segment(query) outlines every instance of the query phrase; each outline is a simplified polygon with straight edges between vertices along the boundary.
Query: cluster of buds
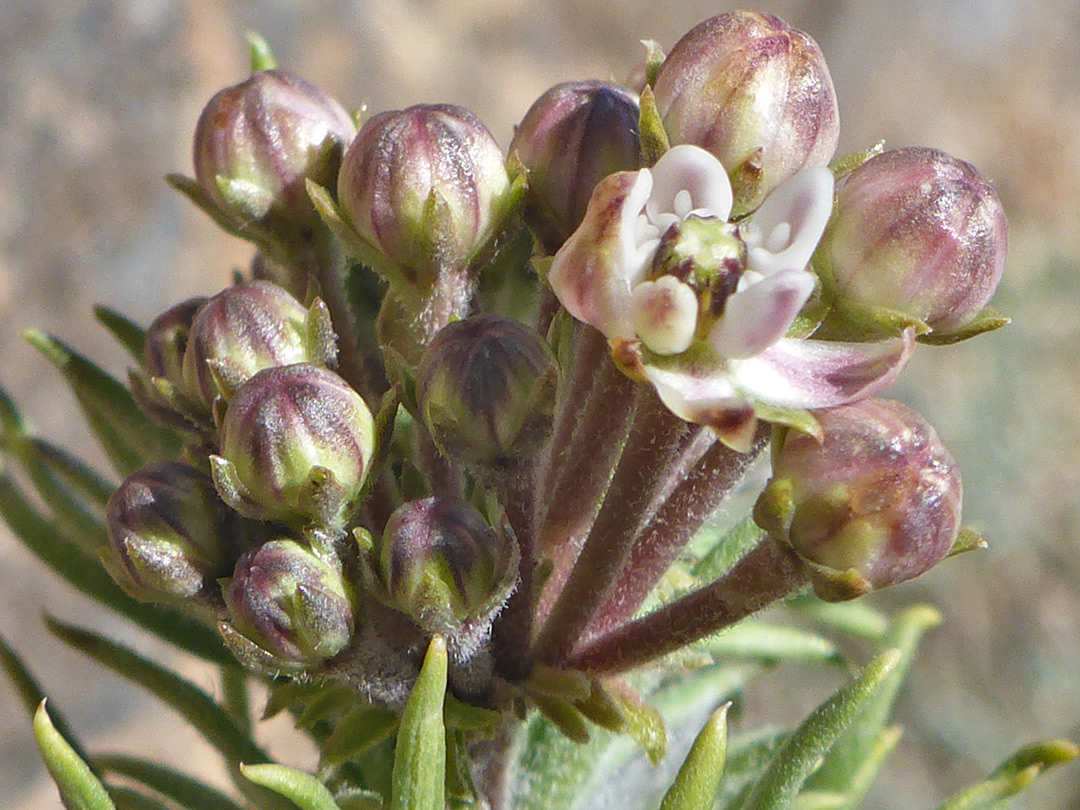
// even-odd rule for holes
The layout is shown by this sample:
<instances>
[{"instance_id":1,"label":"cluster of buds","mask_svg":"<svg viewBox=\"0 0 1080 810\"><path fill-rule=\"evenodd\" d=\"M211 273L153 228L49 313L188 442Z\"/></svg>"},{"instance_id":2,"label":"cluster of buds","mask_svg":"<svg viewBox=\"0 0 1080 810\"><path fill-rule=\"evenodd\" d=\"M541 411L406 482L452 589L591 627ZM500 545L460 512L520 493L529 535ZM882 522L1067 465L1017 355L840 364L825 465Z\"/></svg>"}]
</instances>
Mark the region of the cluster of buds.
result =
<instances>
[{"instance_id":1,"label":"cluster of buds","mask_svg":"<svg viewBox=\"0 0 1080 810\"><path fill-rule=\"evenodd\" d=\"M125 481L109 504L109 570L137 598L191 606L210 616L239 660L262 673L341 679L371 700L400 708L433 638L444 640L456 697L502 710L530 703L562 717L580 711L539 682L556 669L606 676L652 661L810 584L822 599L848 599L915 577L962 546L958 468L927 422L904 406L873 397L898 377L919 344L950 344L1004 323L987 305L1004 269L1005 222L998 196L971 166L933 149L872 150L830 162L840 134L836 97L822 53L812 38L770 15L734 11L701 23L663 56L655 45L633 88L595 80L558 84L528 109L505 153L476 115L451 105L422 105L372 116L359 126L325 92L261 62L250 79L213 97L195 130L195 180L173 180L228 230L257 244L252 274L224 291L174 306L152 322L130 387L139 405L183 440L183 458L142 468ZM761 542L724 576L635 619L650 592L772 439L773 476L754 509Z\"/></svg>"}]
</instances>

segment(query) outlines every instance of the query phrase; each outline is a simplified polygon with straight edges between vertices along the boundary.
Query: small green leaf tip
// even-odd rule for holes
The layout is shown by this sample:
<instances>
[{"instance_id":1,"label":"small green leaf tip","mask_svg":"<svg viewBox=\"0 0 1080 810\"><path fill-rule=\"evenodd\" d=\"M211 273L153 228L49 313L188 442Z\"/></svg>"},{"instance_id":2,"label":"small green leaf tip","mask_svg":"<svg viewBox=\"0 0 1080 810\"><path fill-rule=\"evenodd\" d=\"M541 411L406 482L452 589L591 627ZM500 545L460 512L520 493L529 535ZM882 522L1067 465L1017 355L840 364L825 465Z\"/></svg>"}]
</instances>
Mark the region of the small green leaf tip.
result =
<instances>
[{"instance_id":1,"label":"small green leaf tip","mask_svg":"<svg viewBox=\"0 0 1080 810\"><path fill-rule=\"evenodd\" d=\"M392 791L389 810L445 810L446 742L443 709L447 681L448 663L446 642L442 636L435 636L430 643L419 675L404 709L397 738L392 779Z\"/></svg>"},{"instance_id":2,"label":"small green leaf tip","mask_svg":"<svg viewBox=\"0 0 1080 810\"><path fill-rule=\"evenodd\" d=\"M712 807L719 790L726 760L727 742L726 715L732 703L728 702L713 713L695 740L674 781L660 805L660 810L707 810Z\"/></svg>"},{"instance_id":3,"label":"small green leaf tip","mask_svg":"<svg viewBox=\"0 0 1080 810\"><path fill-rule=\"evenodd\" d=\"M1080 747L1070 741L1052 740L1027 747L1018 751L1004 762L983 781L961 791L939 806L938 810L994 810L1003 806L1004 801L1022 792L1045 770L1070 761L1080 755Z\"/></svg>"},{"instance_id":4,"label":"small green leaf tip","mask_svg":"<svg viewBox=\"0 0 1080 810\"><path fill-rule=\"evenodd\" d=\"M273 764L246 765L241 764L240 769L245 778L257 785L267 788L289 799L302 810L340 810L328 788L312 775L286 766Z\"/></svg>"},{"instance_id":5,"label":"small green leaf tip","mask_svg":"<svg viewBox=\"0 0 1080 810\"><path fill-rule=\"evenodd\" d=\"M251 73L272 70L277 68L277 62L265 38L257 32L249 31L246 35L249 48Z\"/></svg>"},{"instance_id":6,"label":"small green leaf tip","mask_svg":"<svg viewBox=\"0 0 1080 810\"><path fill-rule=\"evenodd\" d=\"M72 747L55 728L46 710L46 702L43 698L35 713L33 724L35 739L44 762L60 793L64 806L70 810L115 810L115 806L102 784L94 775L87 764L81 759Z\"/></svg>"}]
</instances>

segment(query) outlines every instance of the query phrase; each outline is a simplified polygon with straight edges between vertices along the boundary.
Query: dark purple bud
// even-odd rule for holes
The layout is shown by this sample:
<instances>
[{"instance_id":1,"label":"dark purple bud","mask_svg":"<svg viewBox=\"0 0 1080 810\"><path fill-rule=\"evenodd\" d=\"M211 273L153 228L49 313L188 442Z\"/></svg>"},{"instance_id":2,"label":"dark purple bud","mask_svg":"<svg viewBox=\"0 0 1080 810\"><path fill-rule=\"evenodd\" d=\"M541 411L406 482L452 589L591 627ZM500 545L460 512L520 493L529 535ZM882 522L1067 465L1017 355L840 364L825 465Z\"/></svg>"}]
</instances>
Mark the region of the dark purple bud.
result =
<instances>
[{"instance_id":1,"label":"dark purple bud","mask_svg":"<svg viewBox=\"0 0 1080 810\"><path fill-rule=\"evenodd\" d=\"M472 254L496 233L507 215L511 187L502 152L484 124L468 110L450 105L418 105L402 111L383 112L365 123L346 154L338 182L339 203L359 235L408 275L430 280L444 270L463 268Z\"/></svg>"},{"instance_id":2,"label":"dark purple bud","mask_svg":"<svg viewBox=\"0 0 1080 810\"><path fill-rule=\"evenodd\" d=\"M266 368L302 363L331 364L336 360L336 347L328 313L320 301L309 310L282 288L268 281L254 281L225 289L205 303L198 311L190 328L183 370L188 391L209 406L219 394L227 397L255 373Z\"/></svg>"},{"instance_id":3,"label":"dark purple bud","mask_svg":"<svg viewBox=\"0 0 1080 810\"><path fill-rule=\"evenodd\" d=\"M449 633L467 620L485 617L502 606L516 582L518 554L513 541L505 532L494 530L472 506L454 499L431 497L405 503L390 516L377 549L378 573L391 603L416 621L427 633Z\"/></svg>"},{"instance_id":4,"label":"dark purple bud","mask_svg":"<svg viewBox=\"0 0 1080 810\"><path fill-rule=\"evenodd\" d=\"M692 29L671 50L661 68L654 88L657 105L671 144L695 144L713 153L727 170L734 193L733 215L739 216L756 209L771 191L804 168L828 164L839 139L839 118L834 87L820 47L807 33L791 28L776 16L750 11L736 11L711 18Z\"/></svg>"},{"instance_id":5,"label":"dark purple bud","mask_svg":"<svg viewBox=\"0 0 1080 810\"><path fill-rule=\"evenodd\" d=\"M897 402L880 399L869 399L816 413L824 434L823 442L791 429L782 435L773 454L773 476L754 508L757 524L788 544L809 566L816 593L824 599L839 601L912 579L939 563L951 550L960 530L962 487L958 466L933 429L919 414Z\"/></svg>"},{"instance_id":6,"label":"dark purple bud","mask_svg":"<svg viewBox=\"0 0 1080 810\"><path fill-rule=\"evenodd\" d=\"M307 547L293 540L279 539L268 542L241 557L231 578L222 589L233 629L276 659L283 671L292 672L313 667L336 655L348 646L353 634L354 616L351 588L337 567L322 560Z\"/></svg>"},{"instance_id":7,"label":"dark purple bud","mask_svg":"<svg viewBox=\"0 0 1080 810\"><path fill-rule=\"evenodd\" d=\"M107 568L120 585L133 596L145 601L177 601L199 597L214 585L216 578L228 573L239 551L241 527L239 518L218 498L212 479L194 468L178 463L158 463L141 468L126 479L111 497L107 506L107 525L112 553L103 555Z\"/></svg>"},{"instance_id":8,"label":"dark purple bud","mask_svg":"<svg viewBox=\"0 0 1080 810\"><path fill-rule=\"evenodd\" d=\"M145 369L149 376L166 379L173 384L179 386L183 386L183 362L192 323L198 310L208 300L203 297L194 297L174 306L155 318L146 331L143 357Z\"/></svg>"},{"instance_id":9,"label":"dark purple bud","mask_svg":"<svg viewBox=\"0 0 1080 810\"><path fill-rule=\"evenodd\" d=\"M220 455L211 457L214 481L222 498L241 513L253 518L296 524L315 523L323 527L338 526L345 511L363 487L373 453L375 430L372 415L359 395L335 373L313 365L299 364L266 369L256 374L239 389L227 407L220 431Z\"/></svg>"},{"instance_id":10,"label":"dark purple bud","mask_svg":"<svg viewBox=\"0 0 1080 810\"><path fill-rule=\"evenodd\" d=\"M517 155L527 172L528 187L524 217L548 253L554 253L582 221L594 187L603 177L618 171L639 169L641 165L641 146L638 134L639 109L637 95L623 87L599 80L560 84L548 90L534 103L516 130L508 152Z\"/></svg>"},{"instance_id":11,"label":"dark purple bud","mask_svg":"<svg viewBox=\"0 0 1080 810\"><path fill-rule=\"evenodd\" d=\"M344 152L355 135L355 125L346 110L322 90L285 71L257 71L242 83L222 90L212 98L200 116L194 139L194 163L197 182L205 195L229 219L242 228L255 224L279 235L290 235L313 226L319 219L304 187L307 179L333 190Z\"/></svg>"},{"instance_id":12,"label":"dark purple bud","mask_svg":"<svg viewBox=\"0 0 1080 810\"><path fill-rule=\"evenodd\" d=\"M959 333L979 315L994 294L1003 273L1007 244L1007 222L1000 200L992 187L971 165L931 148L904 148L878 154L841 179L837 188L837 208L819 248L822 282L840 308L853 307L872 315L875 310L895 311L923 323L937 336Z\"/></svg>"},{"instance_id":13,"label":"dark purple bud","mask_svg":"<svg viewBox=\"0 0 1080 810\"><path fill-rule=\"evenodd\" d=\"M555 358L542 338L518 322L493 314L483 314L453 323L442 329L425 351L418 373L418 401L422 418L438 448L448 457L480 471L494 471L509 461L535 453L551 431L557 373Z\"/></svg>"}]
</instances>

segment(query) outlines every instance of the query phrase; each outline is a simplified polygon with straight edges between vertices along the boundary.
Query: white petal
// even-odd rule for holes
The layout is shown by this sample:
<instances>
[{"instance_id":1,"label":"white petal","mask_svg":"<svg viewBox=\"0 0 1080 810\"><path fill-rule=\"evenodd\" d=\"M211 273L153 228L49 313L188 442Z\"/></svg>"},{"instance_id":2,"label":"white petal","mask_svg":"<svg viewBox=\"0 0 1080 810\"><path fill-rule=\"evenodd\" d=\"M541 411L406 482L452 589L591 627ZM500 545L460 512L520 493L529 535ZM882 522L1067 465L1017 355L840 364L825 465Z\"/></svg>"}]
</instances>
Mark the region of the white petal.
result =
<instances>
[{"instance_id":1,"label":"white petal","mask_svg":"<svg viewBox=\"0 0 1080 810\"><path fill-rule=\"evenodd\" d=\"M767 276L788 269L802 270L806 267L824 231L832 212L833 202L833 175L827 167L814 167L800 172L773 191L753 216L745 236L749 245L748 262L751 268Z\"/></svg>"},{"instance_id":2,"label":"white petal","mask_svg":"<svg viewBox=\"0 0 1080 810\"><path fill-rule=\"evenodd\" d=\"M909 329L901 337L873 343L853 343L792 339L782 339L754 358L730 362L730 378L739 392L754 400L786 407L813 409L838 406L876 394L893 382L906 365L914 349L914 331Z\"/></svg>"},{"instance_id":3,"label":"white petal","mask_svg":"<svg viewBox=\"0 0 1080 810\"><path fill-rule=\"evenodd\" d=\"M812 274L801 270L786 270L770 276L732 295L726 302L723 316L713 329L709 341L721 356L731 359L744 359L758 354L782 338L813 291L816 280Z\"/></svg>"},{"instance_id":4,"label":"white petal","mask_svg":"<svg viewBox=\"0 0 1080 810\"><path fill-rule=\"evenodd\" d=\"M575 318L596 327L610 339L635 337L630 316L630 296L632 288L644 278L659 239L650 237L650 232L640 233L639 221L652 186L652 178L648 171L623 172L610 175L599 183L593 193L583 222L556 253L548 273L548 280L560 302ZM638 242L642 234L646 241Z\"/></svg>"},{"instance_id":5,"label":"white petal","mask_svg":"<svg viewBox=\"0 0 1080 810\"><path fill-rule=\"evenodd\" d=\"M699 305L694 291L686 284L672 276L662 276L654 281L644 281L632 289L631 300L632 318L636 334L651 351L661 355L671 355L683 352L692 344L697 323Z\"/></svg>"},{"instance_id":6,"label":"white petal","mask_svg":"<svg viewBox=\"0 0 1080 810\"><path fill-rule=\"evenodd\" d=\"M648 217L663 231L674 221L681 221L690 213L706 216L714 216L726 222L731 211L733 197L729 179L723 165L710 153L694 145L678 145L668 150L653 167L653 188L647 204ZM676 197L684 191L689 193L689 203L676 204Z\"/></svg>"},{"instance_id":7,"label":"white petal","mask_svg":"<svg viewBox=\"0 0 1080 810\"><path fill-rule=\"evenodd\" d=\"M664 368L646 365L642 369L666 407L682 419L711 427L722 442L741 452L749 450L753 438L756 419L752 405L735 391L725 371L721 369L697 377L694 369Z\"/></svg>"}]
</instances>

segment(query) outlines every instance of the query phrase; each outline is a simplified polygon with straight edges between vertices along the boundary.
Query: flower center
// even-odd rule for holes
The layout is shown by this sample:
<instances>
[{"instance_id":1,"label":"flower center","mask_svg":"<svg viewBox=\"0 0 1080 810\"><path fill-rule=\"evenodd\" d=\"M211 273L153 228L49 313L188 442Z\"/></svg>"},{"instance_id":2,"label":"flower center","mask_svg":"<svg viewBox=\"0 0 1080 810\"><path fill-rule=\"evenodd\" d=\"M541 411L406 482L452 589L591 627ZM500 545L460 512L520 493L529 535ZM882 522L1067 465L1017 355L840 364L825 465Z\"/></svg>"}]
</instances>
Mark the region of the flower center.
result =
<instances>
[{"instance_id":1,"label":"flower center","mask_svg":"<svg viewBox=\"0 0 1080 810\"><path fill-rule=\"evenodd\" d=\"M690 287L695 292L703 319L711 326L722 315L727 298L735 292L746 266L747 248L736 226L714 217L691 216L685 220L671 224L661 237L649 271L649 279L672 276Z\"/></svg>"}]
</instances>

